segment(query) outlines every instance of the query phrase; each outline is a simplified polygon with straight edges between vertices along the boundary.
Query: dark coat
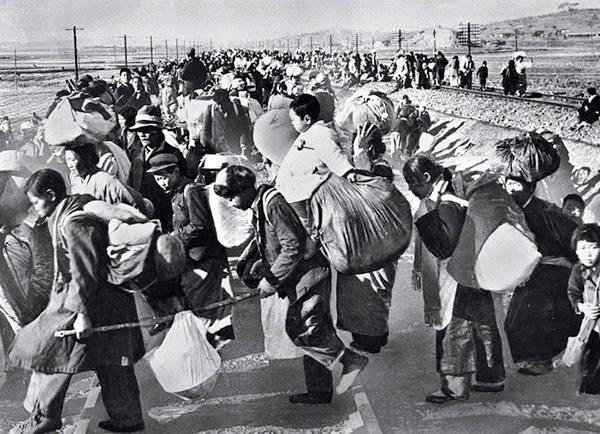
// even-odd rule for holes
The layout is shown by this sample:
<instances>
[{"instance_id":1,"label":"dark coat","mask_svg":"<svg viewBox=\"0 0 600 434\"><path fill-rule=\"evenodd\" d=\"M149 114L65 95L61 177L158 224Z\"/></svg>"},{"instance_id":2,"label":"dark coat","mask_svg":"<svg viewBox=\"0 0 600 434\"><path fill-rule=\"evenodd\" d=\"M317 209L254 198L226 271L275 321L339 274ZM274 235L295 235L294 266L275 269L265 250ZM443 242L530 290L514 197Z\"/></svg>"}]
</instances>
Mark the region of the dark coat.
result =
<instances>
[{"instance_id":1,"label":"dark coat","mask_svg":"<svg viewBox=\"0 0 600 434\"><path fill-rule=\"evenodd\" d=\"M584 101L578 111L579 115L579 120L590 124L596 121L600 118L600 96L596 95L590 101L587 99Z\"/></svg>"},{"instance_id":2,"label":"dark coat","mask_svg":"<svg viewBox=\"0 0 600 434\"><path fill-rule=\"evenodd\" d=\"M300 220L293 209L277 191L264 203L265 196L272 188L266 185L260 187L257 198L252 206L253 212L253 224L255 231L257 244L265 271L264 276L271 285L275 287L281 297L288 297L291 303L329 276L330 272L327 260L318 253L308 259L304 259L306 248L306 232Z\"/></svg>"},{"instance_id":3,"label":"dark coat","mask_svg":"<svg viewBox=\"0 0 600 434\"><path fill-rule=\"evenodd\" d=\"M568 337L577 333L580 321L576 316L568 298L567 288L571 269L568 267L544 263L544 259L535 269L527 282L515 290L506 315L505 327L512 354L516 362L538 360L548 360L560 353L565 348ZM534 234L538 249L545 258L563 257L572 262L576 262L576 256L570 246L570 241L577 224L556 210L556 206L534 197L523 209L529 228Z\"/></svg>"},{"instance_id":4,"label":"dark coat","mask_svg":"<svg viewBox=\"0 0 600 434\"><path fill-rule=\"evenodd\" d=\"M182 154L178 149L163 142L146 157L143 147L132 147L130 150L131 166L128 179L127 184L152 202L155 208L155 212L154 217L160 220L163 227L163 231L170 231L172 224L172 212L170 200L168 196L155 181L153 175L146 172L150 168L148 161L152 156L161 153L171 153L177 156L179 163L180 173L186 174L186 161Z\"/></svg>"},{"instance_id":5,"label":"dark coat","mask_svg":"<svg viewBox=\"0 0 600 434\"><path fill-rule=\"evenodd\" d=\"M39 317L19 331L9 352L8 359L10 365L47 373L75 373L101 366L121 366L132 365L143 356L144 350L141 334L138 328L95 334L83 341L78 341L74 337L56 338L53 333L58 330L72 329L77 313L84 313L89 317L94 327L138 320L133 296L107 282L108 262L106 251L108 244L107 224L93 215L81 212L84 204L94 199L90 196L73 195L68 197L61 202L50 219L49 225L53 239L56 268L49 304Z\"/></svg>"}]
</instances>

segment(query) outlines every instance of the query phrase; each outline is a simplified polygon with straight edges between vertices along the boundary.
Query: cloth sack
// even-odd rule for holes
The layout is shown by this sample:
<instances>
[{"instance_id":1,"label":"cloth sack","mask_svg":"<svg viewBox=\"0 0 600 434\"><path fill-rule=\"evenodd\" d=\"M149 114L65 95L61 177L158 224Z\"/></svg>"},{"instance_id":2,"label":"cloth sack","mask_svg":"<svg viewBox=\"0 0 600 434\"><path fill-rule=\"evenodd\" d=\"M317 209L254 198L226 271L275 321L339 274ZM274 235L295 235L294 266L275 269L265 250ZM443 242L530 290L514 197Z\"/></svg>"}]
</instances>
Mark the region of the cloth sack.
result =
<instances>
[{"instance_id":1,"label":"cloth sack","mask_svg":"<svg viewBox=\"0 0 600 434\"><path fill-rule=\"evenodd\" d=\"M528 182L536 182L552 174L557 171L560 165L560 157L553 145L540 134L532 131L513 138L503 140L496 144L496 153L497 163L501 168L502 174L508 177L519 179Z\"/></svg>"},{"instance_id":2,"label":"cloth sack","mask_svg":"<svg viewBox=\"0 0 600 434\"><path fill-rule=\"evenodd\" d=\"M579 332L576 336L572 336L568 338L567 345L562 357L562 361L564 365L571 367L579 363L582 357L586 345L592 332L598 323L598 320L593 320L587 317L584 317L581 324ZM590 302L595 305L598 305L598 289L600 282L598 279L595 289L593 300L589 300L586 296L586 291L584 291L584 302Z\"/></svg>"},{"instance_id":3,"label":"cloth sack","mask_svg":"<svg viewBox=\"0 0 600 434\"><path fill-rule=\"evenodd\" d=\"M313 235L320 239L328 259L333 267L342 274L358 274L374 271L382 267L388 262L400 256L407 248L411 239L412 217L410 206L403 194L387 179L357 172L355 183L330 173L326 180L314 193L310 203L313 222Z\"/></svg>"},{"instance_id":4,"label":"cloth sack","mask_svg":"<svg viewBox=\"0 0 600 434\"><path fill-rule=\"evenodd\" d=\"M393 102L385 94L367 89L362 89L358 91L347 100L343 108L335 118L336 124L342 129L354 132L358 126L368 122L377 126L383 135L387 134L391 129L396 117Z\"/></svg>"},{"instance_id":5,"label":"cloth sack","mask_svg":"<svg viewBox=\"0 0 600 434\"><path fill-rule=\"evenodd\" d=\"M218 196L214 191L211 184L208 189L208 202L215 226L216 233L218 241L226 248L232 248L240 246L246 243L254 234L251 222L252 214L251 210L242 211L234 207L225 199Z\"/></svg>"},{"instance_id":6,"label":"cloth sack","mask_svg":"<svg viewBox=\"0 0 600 434\"><path fill-rule=\"evenodd\" d=\"M46 142L51 145L59 145L79 143L101 142L116 124L116 115L112 109L97 98L91 98L79 92L62 98L47 118L44 128Z\"/></svg>"},{"instance_id":7,"label":"cloth sack","mask_svg":"<svg viewBox=\"0 0 600 434\"><path fill-rule=\"evenodd\" d=\"M289 110L285 109L279 109L270 111L259 117L254 126L253 138L256 147L261 154L276 164L280 165L299 134L294 128L289 117Z\"/></svg>"},{"instance_id":8,"label":"cloth sack","mask_svg":"<svg viewBox=\"0 0 600 434\"><path fill-rule=\"evenodd\" d=\"M534 240L534 236L529 230L522 210L497 181L497 175L488 172L466 187L465 192L468 203L466 218L456 247L448 263L448 271L457 282L465 286L494 291L512 290L528 279L541 257Z\"/></svg>"},{"instance_id":9,"label":"cloth sack","mask_svg":"<svg viewBox=\"0 0 600 434\"><path fill-rule=\"evenodd\" d=\"M597 322L596 320L592 320L587 317L583 319L580 330L577 336L572 336L568 338L567 345L562 357L562 363L568 367L572 367L578 364L581 359L588 340Z\"/></svg>"},{"instance_id":10,"label":"cloth sack","mask_svg":"<svg viewBox=\"0 0 600 434\"><path fill-rule=\"evenodd\" d=\"M272 360L281 359L289 359L301 357L304 354L302 350L294 344L287 334L285 325L289 302L287 298L280 298L276 293L266 298L261 299L261 319L264 336L264 343L265 353L268 359Z\"/></svg>"},{"instance_id":11,"label":"cloth sack","mask_svg":"<svg viewBox=\"0 0 600 434\"><path fill-rule=\"evenodd\" d=\"M207 330L202 320L189 311L185 311L177 313L172 324L161 345L147 353L145 357L158 381L165 391L176 395L186 400L203 397L212 390L216 383L220 369L221 359L218 353L209 343L206 337Z\"/></svg>"}]
</instances>

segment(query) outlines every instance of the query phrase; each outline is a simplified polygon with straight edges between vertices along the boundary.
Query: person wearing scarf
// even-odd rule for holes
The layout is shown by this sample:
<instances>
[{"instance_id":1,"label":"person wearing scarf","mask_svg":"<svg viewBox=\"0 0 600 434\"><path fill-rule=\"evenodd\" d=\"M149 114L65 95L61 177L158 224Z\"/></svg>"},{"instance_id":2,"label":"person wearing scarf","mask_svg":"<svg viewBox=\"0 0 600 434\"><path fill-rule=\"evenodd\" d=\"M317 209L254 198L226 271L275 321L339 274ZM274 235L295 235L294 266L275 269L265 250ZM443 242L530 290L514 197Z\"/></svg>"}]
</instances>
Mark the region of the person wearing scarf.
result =
<instances>
[{"instance_id":1,"label":"person wearing scarf","mask_svg":"<svg viewBox=\"0 0 600 434\"><path fill-rule=\"evenodd\" d=\"M440 404L453 400L467 400L471 391L484 392L498 392L503 390L505 376L500 335L496 323L493 300L489 291L456 283L447 270L447 264L458 243L466 216L465 202L455 196L459 191L461 178L457 176L454 180L449 171L428 157L420 155L408 159L403 168L403 174L411 192L422 201L415 218L416 234L415 264L412 279L423 292L425 307L425 323L436 328L436 361L441 380L441 389L427 396L426 402ZM473 375L476 383L471 384Z\"/></svg>"}]
</instances>

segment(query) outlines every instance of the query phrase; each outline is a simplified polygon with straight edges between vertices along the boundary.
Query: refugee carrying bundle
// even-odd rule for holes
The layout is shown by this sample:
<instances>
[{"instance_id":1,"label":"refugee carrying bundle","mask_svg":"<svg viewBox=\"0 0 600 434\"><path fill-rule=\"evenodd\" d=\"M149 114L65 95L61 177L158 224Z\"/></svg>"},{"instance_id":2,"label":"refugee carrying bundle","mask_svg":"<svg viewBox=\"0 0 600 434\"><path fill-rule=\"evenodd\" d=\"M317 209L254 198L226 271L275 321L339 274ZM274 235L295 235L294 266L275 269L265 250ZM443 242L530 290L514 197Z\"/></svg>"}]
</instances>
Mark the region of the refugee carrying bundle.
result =
<instances>
[{"instance_id":1,"label":"refugee carrying bundle","mask_svg":"<svg viewBox=\"0 0 600 434\"><path fill-rule=\"evenodd\" d=\"M539 181L557 171L560 165L560 157L552 144L541 135L535 132L531 131L512 138L503 140L496 144L496 158L503 175L530 183Z\"/></svg>"},{"instance_id":2,"label":"refugee carrying bundle","mask_svg":"<svg viewBox=\"0 0 600 434\"><path fill-rule=\"evenodd\" d=\"M203 322L190 311L184 311L176 314L173 323L161 345L147 353L145 357L149 363L158 381L165 391L176 395L186 400L203 397L213 389L217 381L221 363L221 359L218 353L209 343L206 337L207 330Z\"/></svg>"},{"instance_id":3,"label":"refugee carrying bundle","mask_svg":"<svg viewBox=\"0 0 600 434\"><path fill-rule=\"evenodd\" d=\"M97 98L91 98L81 93L76 93L62 98L49 115L44 128L46 142L51 145L59 145L67 143L85 143L102 141L116 124L116 116L113 110Z\"/></svg>"},{"instance_id":4,"label":"refugee carrying bundle","mask_svg":"<svg viewBox=\"0 0 600 434\"><path fill-rule=\"evenodd\" d=\"M397 259L407 248L411 238L412 216L409 203L399 190L387 179L361 173L356 173L356 181L352 182L331 173L323 184L316 190L311 199L311 209L315 234L320 239L331 265L341 274L355 274L371 272L380 268L391 260Z\"/></svg>"},{"instance_id":5,"label":"refugee carrying bundle","mask_svg":"<svg viewBox=\"0 0 600 434\"><path fill-rule=\"evenodd\" d=\"M215 227L217 238L222 245L227 248L233 248L241 246L249 240L254 234L253 228L251 223L252 211L248 210L244 211L234 207L225 199L216 194L211 184L208 188L208 200Z\"/></svg>"},{"instance_id":6,"label":"refugee carrying bundle","mask_svg":"<svg viewBox=\"0 0 600 434\"><path fill-rule=\"evenodd\" d=\"M339 127L345 130L355 132L358 126L368 122L377 126L383 135L387 134L391 129L396 117L393 103L385 94L367 89L361 89L348 99L343 108L336 117L336 122Z\"/></svg>"},{"instance_id":7,"label":"refugee carrying bundle","mask_svg":"<svg viewBox=\"0 0 600 434\"><path fill-rule=\"evenodd\" d=\"M498 175L486 173L468 187L465 195L468 200L466 218L456 247L449 261L448 270L451 276L459 283L465 286L479 288L491 291L504 291L513 289L528 279L541 258L534 240L534 236L528 229L524 214L520 208L497 181ZM442 201L447 198L442 194Z\"/></svg>"},{"instance_id":8,"label":"refugee carrying bundle","mask_svg":"<svg viewBox=\"0 0 600 434\"><path fill-rule=\"evenodd\" d=\"M253 135L255 146L262 155L276 164L281 165L287 153L298 136L298 132L294 129L289 116L289 111L286 109L279 109L270 111L259 117L254 126L254 131Z\"/></svg>"}]
</instances>

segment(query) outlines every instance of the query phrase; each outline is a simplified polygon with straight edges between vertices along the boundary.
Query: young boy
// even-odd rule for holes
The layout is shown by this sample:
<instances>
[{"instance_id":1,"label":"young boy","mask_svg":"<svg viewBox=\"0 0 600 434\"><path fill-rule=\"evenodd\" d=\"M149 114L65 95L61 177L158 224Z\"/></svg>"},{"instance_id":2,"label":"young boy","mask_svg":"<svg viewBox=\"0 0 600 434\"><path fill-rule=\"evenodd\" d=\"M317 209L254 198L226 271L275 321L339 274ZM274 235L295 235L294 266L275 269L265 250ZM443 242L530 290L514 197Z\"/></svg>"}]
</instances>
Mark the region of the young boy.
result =
<instances>
[{"instance_id":1,"label":"young boy","mask_svg":"<svg viewBox=\"0 0 600 434\"><path fill-rule=\"evenodd\" d=\"M562 209L562 213L566 215L579 224L584 223L582 218L585 208L585 204L582 197L577 194L569 194L563 198Z\"/></svg>"},{"instance_id":2,"label":"young boy","mask_svg":"<svg viewBox=\"0 0 600 434\"><path fill-rule=\"evenodd\" d=\"M586 224L579 227L573 235L572 243L579 260L573 268L569 279L568 290L568 296L577 314L584 314L584 320L596 321L600 316L599 290L598 286L600 277L600 226L596 224ZM596 324L585 347L580 364L578 383L578 394L600 394L600 338L599 334L600 326Z\"/></svg>"}]
</instances>

